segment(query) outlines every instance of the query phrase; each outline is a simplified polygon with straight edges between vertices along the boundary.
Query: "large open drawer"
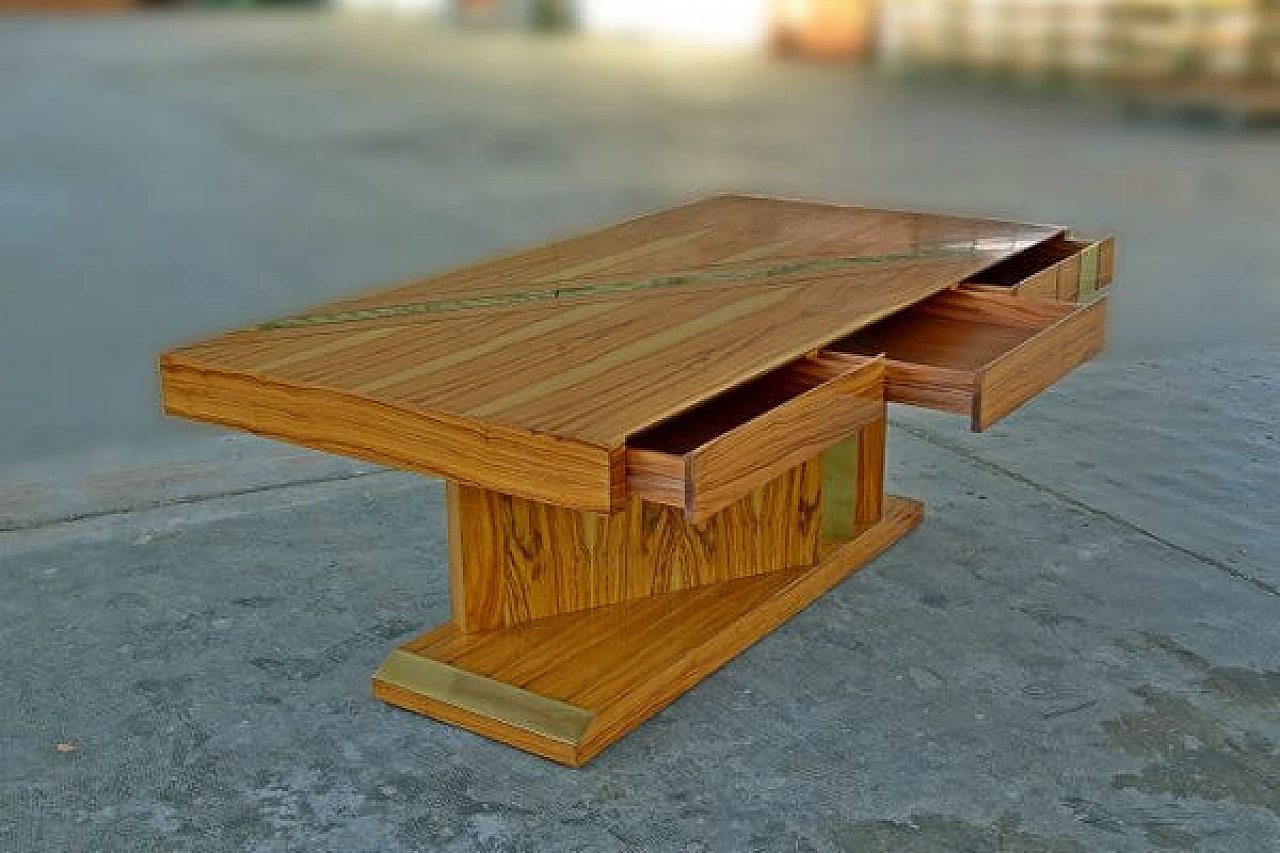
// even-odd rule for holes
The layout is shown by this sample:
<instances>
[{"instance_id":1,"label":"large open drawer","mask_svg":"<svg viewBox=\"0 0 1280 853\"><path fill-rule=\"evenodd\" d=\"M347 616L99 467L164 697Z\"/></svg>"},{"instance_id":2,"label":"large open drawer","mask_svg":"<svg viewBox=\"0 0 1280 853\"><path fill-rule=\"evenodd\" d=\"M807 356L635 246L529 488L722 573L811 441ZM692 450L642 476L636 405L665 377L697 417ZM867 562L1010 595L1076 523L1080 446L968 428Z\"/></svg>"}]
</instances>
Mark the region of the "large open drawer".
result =
<instances>
[{"instance_id":1,"label":"large open drawer","mask_svg":"<svg viewBox=\"0 0 1280 853\"><path fill-rule=\"evenodd\" d=\"M1114 272L1114 241L1111 237L1095 241L1079 240L1064 236L1058 236L1021 252L973 276L964 283L966 287L1025 296L1070 301L1090 301L1111 282Z\"/></svg>"},{"instance_id":2,"label":"large open drawer","mask_svg":"<svg viewBox=\"0 0 1280 853\"><path fill-rule=\"evenodd\" d=\"M1107 297L1085 305L963 289L946 291L837 342L823 351L868 355L886 354L886 399L947 412L970 413L972 430L981 432L1103 349Z\"/></svg>"},{"instance_id":3,"label":"large open drawer","mask_svg":"<svg viewBox=\"0 0 1280 853\"><path fill-rule=\"evenodd\" d=\"M630 439L626 453L628 491L631 495L682 508L691 521L698 522L884 415L884 359L822 353L799 359L695 407Z\"/></svg>"}]
</instances>

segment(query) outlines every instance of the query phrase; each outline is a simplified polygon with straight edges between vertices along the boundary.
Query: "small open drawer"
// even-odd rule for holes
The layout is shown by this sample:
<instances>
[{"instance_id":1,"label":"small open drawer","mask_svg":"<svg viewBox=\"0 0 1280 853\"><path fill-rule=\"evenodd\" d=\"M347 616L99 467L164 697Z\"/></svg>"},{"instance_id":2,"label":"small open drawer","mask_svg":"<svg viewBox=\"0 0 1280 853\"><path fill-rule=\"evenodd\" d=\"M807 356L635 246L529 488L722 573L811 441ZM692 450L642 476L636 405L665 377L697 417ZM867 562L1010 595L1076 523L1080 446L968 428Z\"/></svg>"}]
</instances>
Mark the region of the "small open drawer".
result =
<instances>
[{"instance_id":1,"label":"small open drawer","mask_svg":"<svg viewBox=\"0 0 1280 853\"><path fill-rule=\"evenodd\" d=\"M626 452L628 493L648 500L683 508L690 521L699 522L763 484L885 415L883 359L823 353L796 360L632 437Z\"/></svg>"},{"instance_id":2,"label":"small open drawer","mask_svg":"<svg viewBox=\"0 0 1280 853\"><path fill-rule=\"evenodd\" d=\"M1111 282L1114 272L1114 241L1112 237L1097 241L1085 241L1059 236L1029 248L973 276L964 283L967 288L1011 293L1016 295L1068 301L1088 301Z\"/></svg>"},{"instance_id":3,"label":"small open drawer","mask_svg":"<svg viewBox=\"0 0 1280 853\"><path fill-rule=\"evenodd\" d=\"M886 354L886 399L947 412L970 414L973 431L984 430L1103 349L1107 303L1105 296L1087 305L960 289L944 292L839 341L823 350L864 355Z\"/></svg>"}]
</instances>

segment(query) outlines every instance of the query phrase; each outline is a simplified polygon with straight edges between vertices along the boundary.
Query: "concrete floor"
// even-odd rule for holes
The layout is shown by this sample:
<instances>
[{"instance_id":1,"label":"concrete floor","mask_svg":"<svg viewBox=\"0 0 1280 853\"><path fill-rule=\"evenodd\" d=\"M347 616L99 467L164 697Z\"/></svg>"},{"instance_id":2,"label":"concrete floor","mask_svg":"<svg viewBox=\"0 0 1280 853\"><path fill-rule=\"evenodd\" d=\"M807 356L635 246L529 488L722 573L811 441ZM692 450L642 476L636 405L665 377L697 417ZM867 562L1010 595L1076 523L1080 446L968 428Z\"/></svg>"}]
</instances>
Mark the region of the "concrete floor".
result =
<instances>
[{"instance_id":1,"label":"concrete floor","mask_svg":"<svg viewBox=\"0 0 1280 853\"><path fill-rule=\"evenodd\" d=\"M462 39L415 26L323 17L174 17L0 21L0 110L0 744L0 851L371 850L1263 851L1280 848L1280 484L1280 325L1280 149L1275 138L1126 124L1100 106L888 87L841 69L784 67L733 55L502 36ZM570 771L374 703L366 679L388 647L446 615L441 490L429 481L162 420L156 412L152 359L164 344L721 188L776 192L869 204L958 210L1121 233L1123 258L1111 352L984 436L928 412L894 411L891 465L895 490L924 498L931 515L912 536L582 771Z\"/></svg>"}]
</instances>

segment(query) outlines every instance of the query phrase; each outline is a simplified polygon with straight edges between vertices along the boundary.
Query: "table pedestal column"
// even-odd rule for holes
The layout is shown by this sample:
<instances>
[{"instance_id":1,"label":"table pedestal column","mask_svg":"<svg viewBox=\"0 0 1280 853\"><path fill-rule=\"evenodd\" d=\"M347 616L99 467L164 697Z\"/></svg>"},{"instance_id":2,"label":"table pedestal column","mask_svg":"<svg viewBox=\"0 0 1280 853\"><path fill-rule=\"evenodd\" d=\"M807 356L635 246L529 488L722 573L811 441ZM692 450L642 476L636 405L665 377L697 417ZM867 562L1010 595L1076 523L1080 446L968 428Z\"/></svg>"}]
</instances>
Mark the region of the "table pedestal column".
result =
<instances>
[{"instance_id":1,"label":"table pedestal column","mask_svg":"<svg viewBox=\"0 0 1280 853\"><path fill-rule=\"evenodd\" d=\"M584 763L902 537L922 519L918 501L883 496L884 420L880 419L814 458L783 473L700 524L688 523L679 509L637 500L613 515L595 515L453 483L447 487L453 619L393 651L374 677L374 693L385 701L451 723L571 766Z\"/></svg>"}]
</instances>

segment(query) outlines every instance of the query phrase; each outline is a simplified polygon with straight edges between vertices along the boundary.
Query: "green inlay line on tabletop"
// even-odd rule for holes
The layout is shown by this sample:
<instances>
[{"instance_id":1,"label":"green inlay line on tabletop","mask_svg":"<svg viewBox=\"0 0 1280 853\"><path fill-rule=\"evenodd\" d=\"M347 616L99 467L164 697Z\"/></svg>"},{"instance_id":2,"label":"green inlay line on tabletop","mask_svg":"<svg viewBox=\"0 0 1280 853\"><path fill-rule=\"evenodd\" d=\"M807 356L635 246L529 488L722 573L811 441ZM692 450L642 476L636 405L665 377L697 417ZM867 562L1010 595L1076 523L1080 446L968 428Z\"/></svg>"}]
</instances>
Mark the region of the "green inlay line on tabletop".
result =
<instances>
[{"instance_id":1,"label":"green inlay line on tabletop","mask_svg":"<svg viewBox=\"0 0 1280 853\"><path fill-rule=\"evenodd\" d=\"M287 318L257 325L255 329L264 330L364 321L411 315L439 313L476 308L505 307L523 304L624 294L703 284L760 280L803 273L826 272L870 264L886 263L976 254L973 248L941 247L912 252L801 260L761 267L710 270L666 275L646 279L588 284L469 297L450 298Z\"/></svg>"}]
</instances>

